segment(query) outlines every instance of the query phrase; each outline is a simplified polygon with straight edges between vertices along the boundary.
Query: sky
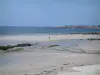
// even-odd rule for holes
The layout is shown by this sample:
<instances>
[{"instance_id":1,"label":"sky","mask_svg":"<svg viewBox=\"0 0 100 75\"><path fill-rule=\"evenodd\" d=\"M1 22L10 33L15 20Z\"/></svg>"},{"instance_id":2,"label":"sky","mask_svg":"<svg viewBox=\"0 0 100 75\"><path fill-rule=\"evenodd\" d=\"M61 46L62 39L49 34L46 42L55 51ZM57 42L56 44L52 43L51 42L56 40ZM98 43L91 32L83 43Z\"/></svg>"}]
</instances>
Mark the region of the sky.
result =
<instances>
[{"instance_id":1,"label":"sky","mask_svg":"<svg viewBox=\"0 0 100 75\"><path fill-rule=\"evenodd\" d=\"M81 25L79 24L88 25L96 25L100 24L100 0L0 0L0 26L52 26L69 25Z\"/></svg>"}]
</instances>

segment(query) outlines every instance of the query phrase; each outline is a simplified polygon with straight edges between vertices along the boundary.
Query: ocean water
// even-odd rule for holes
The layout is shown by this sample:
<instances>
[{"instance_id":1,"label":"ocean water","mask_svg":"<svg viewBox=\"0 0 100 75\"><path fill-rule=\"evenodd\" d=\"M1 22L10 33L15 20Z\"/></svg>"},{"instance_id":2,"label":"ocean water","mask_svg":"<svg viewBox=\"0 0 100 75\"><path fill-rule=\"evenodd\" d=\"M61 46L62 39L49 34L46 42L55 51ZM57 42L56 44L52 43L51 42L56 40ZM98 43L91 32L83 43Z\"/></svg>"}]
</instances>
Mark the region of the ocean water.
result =
<instances>
[{"instance_id":1,"label":"ocean water","mask_svg":"<svg viewBox=\"0 0 100 75\"><path fill-rule=\"evenodd\" d=\"M6 26L0 26L0 35L13 35L26 34L26 35L29 34L63 34L74 33L78 33L91 32L100 32L100 29L94 29L82 28L78 28L74 29L70 28L59 28L45 27L20 27L8 26L10 27Z\"/></svg>"}]
</instances>

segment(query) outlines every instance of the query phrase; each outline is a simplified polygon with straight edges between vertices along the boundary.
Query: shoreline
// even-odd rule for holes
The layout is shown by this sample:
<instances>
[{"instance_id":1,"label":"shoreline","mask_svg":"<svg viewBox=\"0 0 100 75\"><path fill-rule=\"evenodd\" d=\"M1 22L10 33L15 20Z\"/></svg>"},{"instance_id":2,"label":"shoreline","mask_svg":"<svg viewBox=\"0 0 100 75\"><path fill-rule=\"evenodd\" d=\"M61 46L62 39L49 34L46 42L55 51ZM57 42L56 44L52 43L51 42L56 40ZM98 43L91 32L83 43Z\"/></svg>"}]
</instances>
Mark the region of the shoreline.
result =
<instances>
[{"instance_id":1,"label":"shoreline","mask_svg":"<svg viewBox=\"0 0 100 75\"><path fill-rule=\"evenodd\" d=\"M59 40L72 39L92 39L90 38L94 39L92 38L96 39L94 38L100 39L100 35L99 34L93 35L95 34L85 34L87 35L83 34L57 34L53 35L55 34L51 35L41 35L43 34L39 35L38 34L36 35L10 35L0 36L0 41L52 41ZM49 39L49 37L50 37L50 38Z\"/></svg>"}]
</instances>

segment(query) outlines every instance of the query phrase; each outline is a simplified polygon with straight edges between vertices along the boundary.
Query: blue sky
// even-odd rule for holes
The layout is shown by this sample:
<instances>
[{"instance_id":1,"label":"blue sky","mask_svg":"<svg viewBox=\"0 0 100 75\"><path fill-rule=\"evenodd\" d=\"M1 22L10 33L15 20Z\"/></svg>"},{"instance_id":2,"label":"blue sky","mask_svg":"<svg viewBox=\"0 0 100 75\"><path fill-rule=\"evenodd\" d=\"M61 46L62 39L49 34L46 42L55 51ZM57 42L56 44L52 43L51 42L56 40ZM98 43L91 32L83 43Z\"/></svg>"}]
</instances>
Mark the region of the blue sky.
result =
<instances>
[{"instance_id":1,"label":"blue sky","mask_svg":"<svg viewBox=\"0 0 100 75\"><path fill-rule=\"evenodd\" d=\"M0 27L1 25L4 26L57 26L69 24L73 25L82 24L87 25L96 24L100 24L100 0L0 0Z\"/></svg>"}]
</instances>

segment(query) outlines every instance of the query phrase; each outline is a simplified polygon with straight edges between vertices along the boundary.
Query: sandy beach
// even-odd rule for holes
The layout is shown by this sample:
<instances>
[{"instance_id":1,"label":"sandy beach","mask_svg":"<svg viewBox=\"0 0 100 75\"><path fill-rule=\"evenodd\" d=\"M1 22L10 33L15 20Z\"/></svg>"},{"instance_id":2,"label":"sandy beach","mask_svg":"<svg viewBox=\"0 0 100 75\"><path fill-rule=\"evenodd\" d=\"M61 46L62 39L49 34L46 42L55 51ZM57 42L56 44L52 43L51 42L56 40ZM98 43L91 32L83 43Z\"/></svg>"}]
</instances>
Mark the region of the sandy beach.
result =
<instances>
[{"instance_id":1,"label":"sandy beach","mask_svg":"<svg viewBox=\"0 0 100 75\"><path fill-rule=\"evenodd\" d=\"M100 35L91 35L73 34L69 34L67 35L50 35L26 36L21 36L23 35L17 36L6 36L0 37L0 41L2 41L2 43L6 41L10 41L10 42L6 42L6 44L9 43L9 45L11 41L13 41L14 42L10 44L16 43L16 41L23 42L28 42L32 43L37 42L39 43L39 45L30 47L25 47L23 51L18 51L4 52L0 52L0 75L81 75L99 75L100 73L100 68L96 65L100 66L100 41L96 40L91 41L86 39L91 38L100 38ZM48 45L53 45L51 44L55 44L60 46L48 48ZM84 68L88 70L86 71L84 71ZM49 41L48 37L51 37ZM52 41L52 40L56 40L57 41ZM84 40L79 40L82 39ZM92 68L94 69L91 69Z\"/></svg>"},{"instance_id":2,"label":"sandy beach","mask_svg":"<svg viewBox=\"0 0 100 75\"><path fill-rule=\"evenodd\" d=\"M100 75L100 0L0 0L0 75Z\"/></svg>"},{"instance_id":3,"label":"sandy beach","mask_svg":"<svg viewBox=\"0 0 100 75\"><path fill-rule=\"evenodd\" d=\"M18 41L49 41L52 40L50 41L54 40L58 40L69 39L82 39L95 38L100 38L100 35L91 35L90 33L90 35L76 34L68 34L64 35L58 34L60 35L10 35L6 36L8 35L2 36L0 36L0 41L4 41L2 40L6 41L4 40ZM49 39L48 37L50 37L50 40Z\"/></svg>"}]
</instances>

